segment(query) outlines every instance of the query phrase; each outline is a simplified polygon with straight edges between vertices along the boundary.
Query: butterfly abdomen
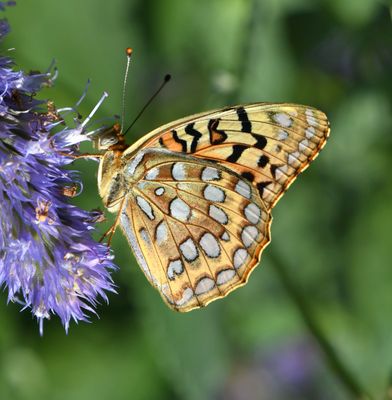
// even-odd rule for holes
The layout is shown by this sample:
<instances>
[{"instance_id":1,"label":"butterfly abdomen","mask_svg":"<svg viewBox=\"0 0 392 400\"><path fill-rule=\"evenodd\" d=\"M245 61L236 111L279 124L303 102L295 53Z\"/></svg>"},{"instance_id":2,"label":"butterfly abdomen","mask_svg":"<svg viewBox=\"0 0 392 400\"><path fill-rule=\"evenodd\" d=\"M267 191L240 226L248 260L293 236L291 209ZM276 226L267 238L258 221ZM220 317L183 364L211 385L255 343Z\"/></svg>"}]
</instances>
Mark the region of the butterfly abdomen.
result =
<instances>
[{"instance_id":1,"label":"butterfly abdomen","mask_svg":"<svg viewBox=\"0 0 392 400\"><path fill-rule=\"evenodd\" d=\"M107 151L101 159L98 172L98 187L100 195L106 208L111 212L117 212L120 204L120 200L124 195L125 187L121 164L121 153L113 151Z\"/></svg>"}]
</instances>

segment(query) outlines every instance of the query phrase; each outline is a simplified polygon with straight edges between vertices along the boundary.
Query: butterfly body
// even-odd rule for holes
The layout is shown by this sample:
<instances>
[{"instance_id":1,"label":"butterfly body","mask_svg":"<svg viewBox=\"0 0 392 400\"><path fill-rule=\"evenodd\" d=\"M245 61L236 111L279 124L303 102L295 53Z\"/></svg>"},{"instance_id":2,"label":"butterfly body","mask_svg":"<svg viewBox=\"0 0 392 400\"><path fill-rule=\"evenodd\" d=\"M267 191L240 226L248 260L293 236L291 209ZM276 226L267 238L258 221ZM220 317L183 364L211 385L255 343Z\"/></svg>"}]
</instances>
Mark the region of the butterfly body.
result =
<instances>
[{"instance_id":1,"label":"butterfly body","mask_svg":"<svg viewBox=\"0 0 392 400\"><path fill-rule=\"evenodd\" d=\"M246 283L250 274L259 263L262 251L270 241L271 209L300 172L315 158L324 144L329 132L328 121L323 113L310 107L288 104L257 103L245 106L237 106L187 117L159 128L129 147L125 145L120 132L118 142L110 145L101 160L98 176L98 186L105 205L110 211L118 213L118 221L142 269L150 283L158 289L162 297L171 308L180 311L189 311L222 297Z\"/></svg>"}]
</instances>

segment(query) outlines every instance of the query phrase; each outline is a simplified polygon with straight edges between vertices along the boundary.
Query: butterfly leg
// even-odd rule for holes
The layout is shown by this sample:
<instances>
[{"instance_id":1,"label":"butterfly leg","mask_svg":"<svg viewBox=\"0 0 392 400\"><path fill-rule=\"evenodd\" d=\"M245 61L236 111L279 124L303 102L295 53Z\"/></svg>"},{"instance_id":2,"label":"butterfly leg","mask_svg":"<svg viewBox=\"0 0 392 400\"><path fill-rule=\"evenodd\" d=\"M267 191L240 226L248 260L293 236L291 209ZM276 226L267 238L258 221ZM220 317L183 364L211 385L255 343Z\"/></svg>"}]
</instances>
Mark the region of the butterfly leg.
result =
<instances>
[{"instance_id":1,"label":"butterfly leg","mask_svg":"<svg viewBox=\"0 0 392 400\"><path fill-rule=\"evenodd\" d=\"M79 159L85 159L98 158L102 158L103 156L103 154L99 154L85 153L74 155L76 154L71 154L59 151L58 150L58 154L74 159L74 160Z\"/></svg>"},{"instance_id":2,"label":"butterfly leg","mask_svg":"<svg viewBox=\"0 0 392 400\"><path fill-rule=\"evenodd\" d=\"M103 234L99 241L100 242L102 242L108 235L108 238L107 245L110 246L111 242L118 225L119 225L121 213L126 198L124 197L121 202L118 213L117 212L116 218L114 222L110 228Z\"/></svg>"}]
</instances>

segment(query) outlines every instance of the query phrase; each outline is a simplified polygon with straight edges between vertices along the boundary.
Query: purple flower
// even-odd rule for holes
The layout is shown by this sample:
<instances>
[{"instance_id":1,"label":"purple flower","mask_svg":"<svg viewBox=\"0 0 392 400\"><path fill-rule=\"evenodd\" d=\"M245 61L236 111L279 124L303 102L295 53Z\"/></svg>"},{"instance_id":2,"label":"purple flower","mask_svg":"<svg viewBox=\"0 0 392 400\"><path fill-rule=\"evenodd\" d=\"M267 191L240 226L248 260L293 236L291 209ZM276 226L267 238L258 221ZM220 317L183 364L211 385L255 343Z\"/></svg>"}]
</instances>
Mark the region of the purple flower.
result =
<instances>
[{"instance_id":1,"label":"purple flower","mask_svg":"<svg viewBox=\"0 0 392 400\"><path fill-rule=\"evenodd\" d=\"M12 6L16 5L16 2L14 1L0 1L0 10L3 11L5 10L6 6Z\"/></svg>"},{"instance_id":2,"label":"purple flower","mask_svg":"<svg viewBox=\"0 0 392 400\"><path fill-rule=\"evenodd\" d=\"M114 268L108 246L95 242L92 236L95 222L100 218L97 212L88 212L71 204L70 199L81 186L77 174L64 168L73 161L71 155L76 153L80 142L87 139L85 124L75 120L74 127L68 127L51 102L44 110L45 103L35 99L33 94L39 91L43 85L49 85L52 78L50 74L37 74L27 75L20 71L13 71L10 58L0 57L0 241L0 285L8 289L8 301L16 301L29 308L38 320L41 334L43 329L43 320L57 313L68 332L70 319L87 321L86 311L94 312L99 296L107 301L106 291L115 291L109 271ZM9 30L5 20L0 21L0 38Z\"/></svg>"}]
</instances>

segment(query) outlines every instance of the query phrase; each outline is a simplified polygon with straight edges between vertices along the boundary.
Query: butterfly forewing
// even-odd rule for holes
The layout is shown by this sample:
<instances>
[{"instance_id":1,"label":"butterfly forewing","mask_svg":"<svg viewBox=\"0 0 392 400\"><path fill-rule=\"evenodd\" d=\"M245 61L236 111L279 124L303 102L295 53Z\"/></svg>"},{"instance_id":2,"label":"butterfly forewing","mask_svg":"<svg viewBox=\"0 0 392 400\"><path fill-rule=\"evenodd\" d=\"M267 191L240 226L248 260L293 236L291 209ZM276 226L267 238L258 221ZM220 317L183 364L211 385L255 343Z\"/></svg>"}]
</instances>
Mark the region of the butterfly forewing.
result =
<instances>
[{"instance_id":1,"label":"butterfly forewing","mask_svg":"<svg viewBox=\"0 0 392 400\"><path fill-rule=\"evenodd\" d=\"M258 189L263 200L269 210L274 205L300 172L304 170L317 155L322 148L329 133L329 125L325 114L314 108L290 104L279 104L259 103L246 106L239 106L196 116L192 119L183 119L166 126L161 130L157 130L148 135L144 143L138 142L137 146L146 147L163 147L172 151L190 154L198 158L214 160L224 165L240 174L250 181Z\"/></svg>"},{"instance_id":2,"label":"butterfly forewing","mask_svg":"<svg viewBox=\"0 0 392 400\"><path fill-rule=\"evenodd\" d=\"M207 304L211 301L224 296L235 288L244 284L253 268L257 265L262 250L269 242L270 214L266 211L257 191L252 185L239 175L218 164L203 160L163 150L157 149L143 152L143 156L134 174L136 181L129 195L126 206L122 211L121 224L126 235L138 258L147 277L153 285L157 287L168 304L179 311L187 311Z\"/></svg>"}]
</instances>

